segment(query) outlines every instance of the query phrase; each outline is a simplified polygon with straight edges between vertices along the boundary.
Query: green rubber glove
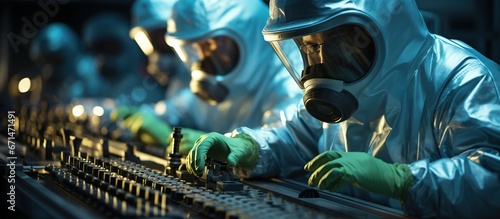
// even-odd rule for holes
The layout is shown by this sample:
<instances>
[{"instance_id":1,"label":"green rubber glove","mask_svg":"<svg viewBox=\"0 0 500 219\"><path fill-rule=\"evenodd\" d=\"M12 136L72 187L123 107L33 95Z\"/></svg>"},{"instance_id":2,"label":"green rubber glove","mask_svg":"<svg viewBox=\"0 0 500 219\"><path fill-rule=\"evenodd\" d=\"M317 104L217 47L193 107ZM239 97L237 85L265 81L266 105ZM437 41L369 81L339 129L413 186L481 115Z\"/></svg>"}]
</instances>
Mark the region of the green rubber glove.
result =
<instances>
[{"instance_id":1,"label":"green rubber glove","mask_svg":"<svg viewBox=\"0 0 500 219\"><path fill-rule=\"evenodd\" d=\"M304 170L313 172L308 181L310 186L318 186L319 189L325 189L333 191L352 183L355 186L372 192L391 197L401 200L405 199L410 187L413 183L413 179L410 168L406 165L402 164L390 164L373 157L366 153L360 152L350 152L328 151L317 156L305 165Z\"/></svg>"},{"instance_id":2,"label":"green rubber glove","mask_svg":"<svg viewBox=\"0 0 500 219\"><path fill-rule=\"evenodd\" d=\"M183 136L180 143L179 149L179 153L182 155L187 155L192 148L193 148L195 143L202 135L206 134L207 133L202 131L186 128L182 128L181 134L183 135ZM170 143L167 148L167 153L171 153L173 149L173 141L170 141ZM171 138L171 134L169 137Z\"/></svg>"},{"instance_id":3,"label":"green rubber glove","mask_svg":"<svg viewBox=\"0 0 500 219\"><path fill-rule=\"evenodd\" d=\"M259 146L255 140L246 134L239 134L233 137L227 137L221 134L212 131L211 133L204 135L196 141L195 145L186 158L186 167L189 172L197 176L202 176L205 166L205 160L206 156L222 161L226 161L231 166L238 166L244 168L252 169L257 165L259 157Z\"/></svg>"},{"instance_id":4,"label":"green rubber glove","mask_svg":"<svg viewBox=\"0 0 500 219\"><path fill-rule=\"evenodd\" d=\"M166 123L156 116L141 111L136 108L124 107L119 107L111 112L110 117L111 121L117 121L121 119L123 120L121 124L123 128L130 130L133 135L141 141L147 144L158 145L162 145L166 147L170 142L171 132L172 134L172 128Z\"/></svg>"},{"instance_id":5,"label":"green rubber glove","mask_svg":"<svg viewBox=\"0 0 500 219\"><path fill-rule=\"evenodd\" d=\"M110 120L114 122L119 121L117 120L122 120L126 118L135 113L140 111L139 108L135 107L124 106L120 106L115 109L114 108L110 114Z\"/></svg>"}]
</instances>

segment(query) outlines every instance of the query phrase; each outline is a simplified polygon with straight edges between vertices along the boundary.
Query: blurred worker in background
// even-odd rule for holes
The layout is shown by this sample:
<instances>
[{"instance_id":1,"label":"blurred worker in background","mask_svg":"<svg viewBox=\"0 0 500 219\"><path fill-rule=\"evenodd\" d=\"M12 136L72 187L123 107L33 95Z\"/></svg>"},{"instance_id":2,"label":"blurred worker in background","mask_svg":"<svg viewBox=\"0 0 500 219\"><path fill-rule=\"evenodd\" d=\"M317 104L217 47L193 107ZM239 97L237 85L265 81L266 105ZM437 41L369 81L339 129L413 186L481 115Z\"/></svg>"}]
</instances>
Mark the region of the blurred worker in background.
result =
<instances>
[{"instance_id":1,"label":"blurred worker in background","mask_svg":"<svg viewBox=\"0 0 500 219\"><path fill-rule=\"evenodd\" d=\"M130 36L136 42L148 59L147 72L156 79L158 83L165 87L165 97L160 102L177 97L182 98L183 93L190 95L188 85L190 77L189 73L182 62L171 47L167 45L165 40L167 21L170 16L172 7L177 0L136 0L132 6L131 14L133 27L130 31ZM155 103L145 104L138 107L123 105L114 112L120 112L121 115L126 116L133 114L135 116L127 117L126 121L119 124L126 129L131 129L132 124L137 125L144 118L141 114L155 114ZM147 132L139 134L136 130L135 134L140 140L148 144L159 144L166 141L165 135L170 134L170 127L159 126L156 128L152 128ZM186 138L190 136L186 134L189 130L185 130ZM116 113L112 119L117 120ZM160 142L159 138L163 138Z\"/></svg>"},{"instance_id":2,"label":"blurred worker in background","mask_svg":"<svg viewBox=\"0 0 500 219\"><path fill-rule=\"evenodd\" d=\"M167 43L173 47L191 74L190 91L158 104L156 114L124 109L119 110L112 114L114 120L120 120L139 137L152 139L155 143L164 145L170 142L171 126L183 127L183 136L180 149L180 154L187 154L196 139L208 131L226 132L240 126L259 127L265 124L272 126L279 126L289 110L302 96L301 90L295 87L293 82L273 51L263 39L261 33L268 16L268 7L262 2L218 0L181 0L174 5L171 17L167 25Z\"/></svg>"},{"instance_id":3,"label":"blurred worker in background","mask_svg":"<svg viewBox=\"0 0 500 219\"><path fill-rule=\"evenodd\" d=\"M85 77L85 97L110 98L115 98L119 104L139 105L145 103L152 103L163 99L165 94L165 88L159 85L157 81L147 74L143 66L145 58L141 53L138 47L129 36L130 25L124 17L119 14L111 12L102 12L90 18L84 25L82 32L82 36L85 47L94 57L98 73Z\"/></svg>"},{"instance_id":4,"label":"blurred worker in background","mask_svg":"<svg viewBox=\"0 0 500 219\"><path fill-rule=\"evenodd\" d=\"M215 133L204 135L186 157L188 171L198 175L202 173L206 156L228 162L240 177L288 177L309 175L309 185L346 194L403 209L409 215L421 218L494 218L500 211L500 93L500 66L488 59L466 44L429 33L415 2L403 0L381 1L330 1L271 0L269 19L263 33L304 93L303 103L293 118L283 127L265 130L244 127L236 129L230 137ZM302 62L290 58L287 48L294 48L302 53Z\"/></svg>"},{"instance_id":5,"label":"blurred worker in background","mask_svg":"<svg viewBox=\"0 0 500 219\"><path fill-rule=\"evenodd\" d=\"M31 59L35 64L39 70L42 79L41 90L41 98L51 102L57 102L68 103L73 98L82 96L84 92L83 83L79 80L86 75L90 75L94 70L91 60L84 53L80 39L74 30L64 23L51 23L42 29L32 41L30 45L29 54Z\"/></svg>"},{"instance_id":6,"label":"blurred worker in background","mask_svg":"<svg viewBox=\"0 0 500 219\"><path fill-rule=\"evenodd\" d=\"M132 28L130 31L130 37L134 39L148 59L147 72L155 78L161 85L167 87L165 99L167 99L178 94L179 91L186 88L189 82L190 77L189 73L179 58L175 53L172 47L168 46L165 41L166 28L167 21L170 16L172 7L177 0L136 0L132 6Z\"/></svg>"}]
</instances>

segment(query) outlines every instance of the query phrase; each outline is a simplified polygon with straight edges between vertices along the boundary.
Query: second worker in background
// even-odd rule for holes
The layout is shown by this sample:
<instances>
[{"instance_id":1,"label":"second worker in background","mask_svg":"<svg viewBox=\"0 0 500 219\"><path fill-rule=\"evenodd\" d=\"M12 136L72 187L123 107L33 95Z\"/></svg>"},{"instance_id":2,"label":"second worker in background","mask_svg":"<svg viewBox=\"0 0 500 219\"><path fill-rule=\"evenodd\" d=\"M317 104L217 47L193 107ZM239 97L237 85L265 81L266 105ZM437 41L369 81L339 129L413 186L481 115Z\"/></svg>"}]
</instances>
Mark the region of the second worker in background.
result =
<instances>
[{"instance_id":1,"label":"second worker in background","mask_svg":"<svg viewBox=\"0 0 500 219\"><path fill-rule=\"evenodd\" d=\"M211 131L226 132L240 126L256 127L267 126L280 126L295 105L303 96L272 49L262 37L261 30L265 26L268 15L268 6L261 1L182 0L174 5L167 26L167 44L172 46L191 74L189 89L155 105L155 110L145 110L123 107L112 113L112 119L119 120L139 138L151 144L167 145L170 141L171 126L183 127L183 142L181 142L180 153L185 155L201 135ZM290 51L299 61L300 57L298 52Z\"/></svg>"}]
</instances>

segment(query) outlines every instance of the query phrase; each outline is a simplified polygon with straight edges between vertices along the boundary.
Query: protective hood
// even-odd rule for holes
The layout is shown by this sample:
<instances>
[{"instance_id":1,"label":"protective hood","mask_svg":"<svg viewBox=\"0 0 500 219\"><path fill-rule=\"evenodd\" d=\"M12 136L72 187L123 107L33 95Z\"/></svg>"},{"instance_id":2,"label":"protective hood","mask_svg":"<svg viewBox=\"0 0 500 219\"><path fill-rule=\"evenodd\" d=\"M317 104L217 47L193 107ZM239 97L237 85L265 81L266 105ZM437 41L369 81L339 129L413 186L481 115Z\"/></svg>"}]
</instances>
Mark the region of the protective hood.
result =
<instances>
[{"instance_id":1,"label":"protective hood","mask_svg":"<svg viewBox=\"0 0 500 219\"><path fill-rule=\"evenodd\" d=\"M422 47L426 40L430 40L430 35L414 1L391 0L382 4L376 1L354 0L346 0L342 1L336 0L315 0L309 1L290 0L286 1L270 1L270 17L263 31L264 39L271 42L289 39L323 31L344 24L357 24L365 28L373 37L376 43L376 60L374 64L363 83L354 83L345 87L355 90L354 94L359 103L359 107L353 117L358 116L358 120L372 119L385 113L380 111L388 107L373 102L381 99L387 99L390 95L399 101L404 93L395 86L389 86L393 83L404 81L411 77L411 68L415 69L418 61L422 59L420 51L429 47ZM292 75L302 71L304 67L302 63L289 63L283 62ZM374 110L373 105L380 105L380 109ZM397 105L401 103L390 103Z\"/></svg>"},{"instance_id":2,"label":"protective hood","mask_svg":"<svg viewBox=\"0 0 500 219\"><path fill-rule=\"evenodd\" d=\"M267 73L279 68L274 62L275 55L270 47L263 39L261 32L266 22L268 15L268 9L266 5L250 1L212 0L183 0L174 5L171 18L168 23L166 40L169 45L175 48L180 44L198 41L219 36L228 36L234 40L238 47L239 53L239 61L231 71L224 75L217 75L216 80L228 88L229 94L235 97L241 96L241 94L251 92L265 86L271 80L265 80L275 76ZM181 60L188 58L181 55ZM187 66L189 70L193 66ZM226 99L232 99L229 95Z\"/></svg>"},{"instance_id":3,"label":"protective hood","mask_svg":"<svg viewBox=\"0 0 500 219\"><path fill-rule=\"evenodd\" d=\"M130 25L124 17L115 12L103 12L92 17L85 23L82 31L83 41L86 49L89 49L92 54L96 56L97 60L97 65L101 74L104 74L106 77L113 78L125 75L131 71L138 71L138 68L134 69L130 69L130 66L138 66L141 61L141 54L136 44L128 36ZM128 65L123 63L130 63Z\"/></svg>"},{"instance_id":4,"label":"protective hood","mask_svg":"<svg viewBox=\"0 0 500 219\"><path fill-rule=\"evenodd\" d=\"M171 14L171 10L174 4L178 0L136 0L132 6L132 28L141 27L147 30L162 27L166 27L166 23Z\"/></svg>"},{"instance_id":5,"label":"protective hood","mask_svg":"<svg viewBox=\"0 0 500 219\"><path fill-rule=\"evenodd\" d=\"M175 46L172 44L194 41L219 35L230 36L238 45L239 61L231 72L224 75L217 75L216 79L228 87L229 93L223 101L214 106L192 94L187 98L182 97L180 101L172 99L173 105L168 104L168 109L165 115L171 124L208 131L226 132L243 125L256 128L271 123L278 125L284 115L283 111L293 104L299 102L303 92L295 86L293 81L272 49L262 36L261 32L269 13L267 5L261 1L202 0L180 0L174 6L171 18L167 24L168 28L166 37L168 45Z\"/></svg>"},{"instance_id":6,"label":"protective hood","mask_svg":"<svg viewBox=\"0 0 500 219\"><path fill-rule=\"evenodd\" d=\"M276 0L271 2L271 17L263 33L268 41L282 41L341 24L333 21L344 16L362 18L378 30L378 36L383 42L383 58L378 60L379 69L367 73L375 76L355 95L360 105L357 111L352 117L341 123L331 124L319 123L301 107L294 118L287 123L286 130L279 129L266 132L251 130L240 131L249 134L261 145L261 157L251 176L287 176L303 171L304 165L319 153L330 150L353 152L365 152L388 163L407 164L412 171L414 183L404 204L406 214L420 218L456 218L489 217L500 210L498 190L500 126L499 120L500 102L498 90L500 82L499 65L491 61L466 44L429 33L415 2L411 0L371 1L320 1ZM339 192L395 207L401 207L401 203L354 187ZM327 23L331 25L320 26Z\"/></svg>"},{"instance_id":7,"label":"protective hood","mask_svg":"<svg viewBox=\"0 0 500 219\"><path fill-rule=\"evenodd\" d=\"M148 58L148 63L146 68L147 72L153 76L161 85L168 86L170 92L174 91L170 88L175 87L175 91L189 83L190 76L182 63L176 55L171 47L167 45L164 38L166 33L167 21L171 15L171 11L176 0L136 0L132 6L131 14L132 18L132 28L130 31L130 37L134 39L143 52Z\"/></svg>"},{"instance_id":8,"label":"protective hood","mask_svg":"<svg viewBox=\"0 0 500 219\"><path fill-rule=\"evenodd\" d=\"M61 23L52 23L41 30L31 43L29 53L31 59L37 64L39 68L44 69L50 68L49 75L44 75L46 79L49 79L57 81L69 77L67 74L77 74L71 70L76 66L77 58L81 56L83 52L77 35L68 25Z\"/></svg>"}]
</instances>

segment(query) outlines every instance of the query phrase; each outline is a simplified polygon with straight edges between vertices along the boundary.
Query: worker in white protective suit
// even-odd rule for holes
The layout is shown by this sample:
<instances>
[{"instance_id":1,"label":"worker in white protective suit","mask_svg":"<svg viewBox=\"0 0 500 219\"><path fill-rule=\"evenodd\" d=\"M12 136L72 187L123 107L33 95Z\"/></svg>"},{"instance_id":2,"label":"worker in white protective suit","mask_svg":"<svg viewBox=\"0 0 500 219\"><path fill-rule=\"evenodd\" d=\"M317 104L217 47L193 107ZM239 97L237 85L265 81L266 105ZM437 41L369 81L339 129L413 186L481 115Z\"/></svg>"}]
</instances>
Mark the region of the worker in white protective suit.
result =
<instances>
[{"instance_id":1,"label":"worker in white protective suit","mask_svg":"<svg viewBox=\"0 0 500 219\"><path fill-rule=\"evenodd\" d=\"M92 72L95 72L90 57L84 53L81 41L74 30L64 23L55 22L50 24L43 28L30 44L29 52L30 58L36 65L42 78L42 92L34 95L41 95L41 98L48 101L67 103L73 98L82 97L84 90L81 79Z\"/></svg>"},{"instance_id":2,"label":"worker in white protective suit","mask_svg":"<svg viewBox=\"0 0 500 219\"><path fill-rule=\"evenodd\" d=\"M229 137L216 133L208 134L199 139L187 157L187 170L195 174L202 174L205 156L225 161L234 166L235 172L242 177L292 177L299 174L310 173L308 181L309 185L404 209L408 215L423 218L492 218L500 212L500 96L499 92L500 67L464 43L429 33L415 2L410 0L370 1L353 0L349 1L331 0L327 1L271 0L270 5L270 17L263 33L304 93L304 99L295 116L282 127L264 130L242 127L235 130ZM294 61L285 50L290 48L301 51L303 62Z\"/></svg>"},{"instance_id":3,"label":"worker in white protective suit","mask_svg":"<svg viewBox=\"0 0 500 219\"><path fill-rule=\"evenodd\" d=\"M191 74L190 91L169 99L163 102L163 111L157 110L155 114L143 112L118 111L111 116L116 120L120 120L138 136L148 142L164 145L171 142L172 125L183 128L180 150L180 154L186 154L201 135L211 131L228 132L240 126L257 127L264 126L280 126L287 113L292 113L297 101L303 96L272 49L262 36L261 31L268 17L268 6L262 2L218 0L181 0L173 6L171 17L167 24L166 42L173 47ZM300 60L299 52L294 50L296 60ZM155 109L161 108L160 102Z\"/></svg>"},{"instance_id":4,"label":"worker in white protective suit","mask_svg":"<svg viewBox=\"0 0 500 219\"><path fill-rule=\"evenodd\" d=\"M131 12L132 18L132 28L130 31L131 38L134 39L148 59L147 72L151 75L162 85L166 87L166 91L165 100L173 96L177 95L180 90L185 89L188 85L190 77L189 73L175 52L172 47L168 46L164 38L166 33L167 21L170 16L172 7L177 0L137 0L133 3Z\"/></svg>"},{"instance_id":5,"label":"worker in white protective suit","mask_svg":"<svg viewBox=\"0 0 500 219\"><path fill-rule=\"evenodd\" d=\"M96 98L114 98L118 104L124 104L138 106L145 103L150 103L158 101L164 98L165 90L157 81L147 74L142 64L145 59L139 48L129 36L130 24L122 15L112 11L104 11L93 16L84 23L82 30L82 37L85 47L94 58L97 70L97 74L89 75L84 77L85 87L85 96Z\"/></svg>"}]
</instances>

